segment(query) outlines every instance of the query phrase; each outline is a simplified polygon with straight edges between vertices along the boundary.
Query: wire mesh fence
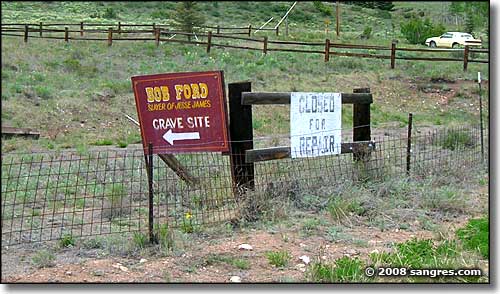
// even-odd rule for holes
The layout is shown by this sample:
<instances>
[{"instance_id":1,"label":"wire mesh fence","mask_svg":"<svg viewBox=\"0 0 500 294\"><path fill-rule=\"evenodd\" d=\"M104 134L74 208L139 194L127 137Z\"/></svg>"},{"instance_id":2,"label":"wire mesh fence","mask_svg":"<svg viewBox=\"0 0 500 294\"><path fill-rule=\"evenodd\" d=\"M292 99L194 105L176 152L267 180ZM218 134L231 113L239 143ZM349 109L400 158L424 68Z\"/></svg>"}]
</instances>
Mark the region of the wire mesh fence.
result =
<instances>
[{"instance_id":1,"label":"wire mesh fence","mask_svg":"<svg viewBox=\"0 0 500 294\"><path fill-rule=\"evenodd\" d=\"M197 227L224 222L237 222L243 219L251 221L259 211L259 203L281 196L292 198L299 201L304 194L343 183L348 180L359 181L383 180L391 176L405 174L407 170L407 136L380 136L373 138L376 149L353 161L353 154L303 158L288 158L254 163L255 173L255 188L241 187L234 183L231 168L231 158L228 154L208 153L176 154L177 159L196 181L190 182L183 179L157 156L153 156L152 194L149 189L148 174L143 149L124 149L100 151L89 151L83 154L76 151L65 151L24 154L14 153L2 154L2 245L57 240L67 235L80 237L131 232L147 232L149 223L149 202L152 198L154 227L164 226L180 228L188 232ZM413 135L410 156L410 176L424 177L447 168L466 168L480 163L482 159L480 131L478 127L464 126L430 131Z\"/></svg>"}]
</instances>

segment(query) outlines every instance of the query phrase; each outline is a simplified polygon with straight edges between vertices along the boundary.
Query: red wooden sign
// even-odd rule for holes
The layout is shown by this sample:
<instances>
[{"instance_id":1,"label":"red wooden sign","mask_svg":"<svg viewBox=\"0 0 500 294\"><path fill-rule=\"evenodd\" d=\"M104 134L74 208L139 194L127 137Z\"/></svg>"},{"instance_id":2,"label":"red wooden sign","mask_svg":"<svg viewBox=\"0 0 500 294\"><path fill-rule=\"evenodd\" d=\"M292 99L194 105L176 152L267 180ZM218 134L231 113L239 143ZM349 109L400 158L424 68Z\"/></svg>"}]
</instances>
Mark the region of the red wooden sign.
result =
<instances>
[{"instance_id":1,"label":"red wooden sign","mask_svg":"<svg viewBox=\"0 0 500 294\"><path fill-rule=\"evenodd\" d=\"M143 146L146 154L148 154L148 145L152 142L153 154L164 153L195 152L209 151L214 152L224 152L229 151L227 127L227 114L224 87L223 72L218 71L207 72L173 73L131 77L132 81L138 115L140 123Z\"/></svg>"}]
</instances>

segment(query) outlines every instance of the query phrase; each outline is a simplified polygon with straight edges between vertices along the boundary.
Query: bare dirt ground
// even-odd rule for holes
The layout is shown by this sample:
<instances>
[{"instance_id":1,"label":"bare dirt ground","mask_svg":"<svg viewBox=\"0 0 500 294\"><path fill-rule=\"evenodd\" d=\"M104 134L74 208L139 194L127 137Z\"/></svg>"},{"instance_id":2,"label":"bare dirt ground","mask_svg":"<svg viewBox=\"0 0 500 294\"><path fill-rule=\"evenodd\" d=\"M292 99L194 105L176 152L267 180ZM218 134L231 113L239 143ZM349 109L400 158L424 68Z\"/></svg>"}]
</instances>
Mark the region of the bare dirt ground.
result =
<instances>
[{"instance_id":1,"label":"bare dirt ground","mask_svg":"<svg viewBox=\"0 0 500 294\"><path fill-rule=\"evenodd\" d=\"M249 228L218 236L213 235L198 237L184 250L166 257L142 256L127 258L116 256L99 257L92 251L75 248L61 249L57 252L55 266L44 268L36 268L30 264L31 257L38 249L27 250L21 247L2 248L2 282L7 283L41 282L58 283L78 282L93 283L132 283L136 282L159 283L212 283L216 282L229 283L232 276L239 276L242 282L307 282L307 265L298 258L306 254L313 261L319 259L330 261L344 256L357 257L368 261L368 253L375 251L389 251L392 244L406 241L413 238L426 239L439 239L435 231L417 229L418 223L406 230L396 229L384 230L357 223L343 228L343 233L349 236L349 240L328 241L323 231L305 235L294 225L288 229L282 227L278 230ZM277 268L270 264L266 256L267 251L286 250L293 256L288 265L282 268ZM451 234L458 228L464 226L468 219L477 215L462 215L451 219L443 219L440 225L442 231ZM248 261L248 268L242 269L214 258L214 256L229 259L241 259ZM487 199L488 191L486 186L475 193L482 199ZM242 250L237 247L244 243L252 245L253 250ZM484 267L488 269L488 262L484 261Z\"/></svg>"}]
</instances>

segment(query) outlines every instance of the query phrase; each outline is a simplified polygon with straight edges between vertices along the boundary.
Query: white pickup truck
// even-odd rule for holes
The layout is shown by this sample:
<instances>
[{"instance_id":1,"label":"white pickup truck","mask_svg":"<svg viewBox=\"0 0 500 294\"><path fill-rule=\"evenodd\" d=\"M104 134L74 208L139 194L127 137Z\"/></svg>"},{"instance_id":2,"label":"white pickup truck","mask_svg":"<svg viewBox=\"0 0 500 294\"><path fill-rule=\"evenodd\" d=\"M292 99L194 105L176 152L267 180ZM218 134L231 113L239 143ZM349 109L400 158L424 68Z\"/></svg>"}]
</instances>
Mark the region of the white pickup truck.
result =
<instances>
[{"instance_id":1,"label":"white pickup truck","mask_svg":"<svg viewBox=\"0 0 500 294\"><path fill-rule=\"evenodd\" d=\"M482 46L482 41L474 38L471 34L460 32L447 32L438 37L427 38L425 42L426 45L434 48L437 47L456 48L460 46Z\"/></svg>"}]
</instances>

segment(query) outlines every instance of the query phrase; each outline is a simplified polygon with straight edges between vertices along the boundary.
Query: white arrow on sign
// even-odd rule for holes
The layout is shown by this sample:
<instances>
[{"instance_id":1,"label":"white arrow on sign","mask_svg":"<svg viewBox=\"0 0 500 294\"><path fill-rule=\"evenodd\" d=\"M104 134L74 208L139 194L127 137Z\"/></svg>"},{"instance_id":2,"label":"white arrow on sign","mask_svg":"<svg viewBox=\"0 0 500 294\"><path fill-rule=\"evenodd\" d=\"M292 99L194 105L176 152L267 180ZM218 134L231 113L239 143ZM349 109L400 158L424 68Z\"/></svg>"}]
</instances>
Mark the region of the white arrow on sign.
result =
<instances>
[{"instance_id":1,"label":"white arrow on sign","mask_svg":"<svg viewBox=\"0 0 500 294\"><path fill-rule=\"evenodd\" d=\"M177 133L173 133L171 128L163 135L163 137L170 145L174 145L174 141L179 140L195 140L200 139L200 137L199 132L195 132Z\"/></svg>"}]
</instances>

